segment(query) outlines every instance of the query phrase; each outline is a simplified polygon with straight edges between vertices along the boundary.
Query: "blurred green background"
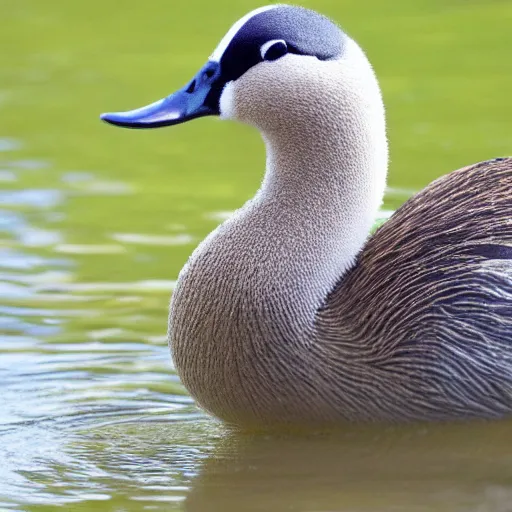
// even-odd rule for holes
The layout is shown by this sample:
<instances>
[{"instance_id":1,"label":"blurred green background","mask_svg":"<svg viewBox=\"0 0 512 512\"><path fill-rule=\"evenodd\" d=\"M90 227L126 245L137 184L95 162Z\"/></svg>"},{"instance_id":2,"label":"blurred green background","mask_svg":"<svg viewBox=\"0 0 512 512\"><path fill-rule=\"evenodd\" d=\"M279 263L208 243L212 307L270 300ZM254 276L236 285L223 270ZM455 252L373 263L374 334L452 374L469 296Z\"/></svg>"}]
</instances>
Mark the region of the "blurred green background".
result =
<instances>
[{"instance_id":1,"label":"blurred green background","mask_svg":"<svg viewBox=\"0 0 512 512\"><path fill-rule=\"evenodd\" d=\"M246 127L209 118L173 128L141 132L113 129L98 121L99 112L135 108L165 96L188 81L203 64L229 26L248 11L261 5L252 1L121 1L0 0L0 289L0 507L9 510L115 510L341 510L442 510L468 510L482 503L510 503L504 435L488 435L479 428L446 436L436 433L349 433L345 439L286 442L237 440L197 411L173 372L165 340L168 301L177 274L198 241L257 190L264 166L264 147L256 131ZM436 177L470 163L512 153L512 58L512 4L509 0L315 1L298 2L333 17L365 50L379 77L387 110L391 156L389 185L382 217ZM381 498L369 499L367 489L379 490ZM344 462L340 476L333 457ZM309 473L296 473L301 464L309 467ZM301 487L300 501L290 490ZM387 475L387 487L375 483ZM476 439L481 443L478 451L471 451Z\"/></svg>"}]
</instances>

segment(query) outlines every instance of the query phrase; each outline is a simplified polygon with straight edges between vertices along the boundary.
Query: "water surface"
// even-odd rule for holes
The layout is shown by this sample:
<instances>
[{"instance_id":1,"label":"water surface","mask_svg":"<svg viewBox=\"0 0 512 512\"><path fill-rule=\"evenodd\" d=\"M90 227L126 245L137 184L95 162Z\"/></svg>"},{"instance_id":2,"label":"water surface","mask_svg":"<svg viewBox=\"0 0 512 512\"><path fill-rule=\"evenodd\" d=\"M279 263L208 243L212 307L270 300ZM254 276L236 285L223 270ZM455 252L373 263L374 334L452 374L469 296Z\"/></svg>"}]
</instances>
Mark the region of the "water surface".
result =
<instances>
[{"instance_id":1,"label":"water surface","mask_svg":"<svg viewBox=\"0 0 512 512\"><path fill-rule=\"evenodd\" d=\"M197 242L256 191L264 164L263 146L254 130L208 118L168 130L141 132L116 130L98 122L98 112L136 107L165 95L184 84L200 67L230 24L258 3L251 1L127 1L0 0L2 15L0 77L0 509L32 511L68 510L313 511L371 512L444 510L449 511L506 511L512 501L512 456L508 423L443 426L347 428L340 433L285 436L237 435L198 411L175 375L165 340L168 301L180 269ZM389 187L382 218L419 189L444 172L476 161L511 153L512 3L504 1L454 0L340 2L320 0L302 3L333 16L364 46L380 78L388 111L391 158Z\"/></svg>"}]
</instances>

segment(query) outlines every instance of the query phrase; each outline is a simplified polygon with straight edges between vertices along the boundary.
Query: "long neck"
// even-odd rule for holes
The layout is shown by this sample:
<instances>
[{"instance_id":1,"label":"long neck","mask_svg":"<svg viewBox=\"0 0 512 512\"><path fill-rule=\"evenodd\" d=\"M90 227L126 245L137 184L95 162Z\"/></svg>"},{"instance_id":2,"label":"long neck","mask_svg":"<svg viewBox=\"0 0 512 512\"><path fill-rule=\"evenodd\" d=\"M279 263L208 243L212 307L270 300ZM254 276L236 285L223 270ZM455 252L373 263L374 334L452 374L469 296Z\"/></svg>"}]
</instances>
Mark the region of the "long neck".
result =
<instances>
[{"instance_id":1,"label":"long neck","mask_svg":"<svg viewBox=\"0 0 512 512\"><path fill-rule=\"evenodd\" d=\"M319 126L311 126L311 134L321 133L321 137L304 135L299 129L264 134L267 152L267 169L262 185L256 196L209 236L196 250L182 272L172 300L169 332L175 363L186 386L202 405L219 416L229 418L231 412L250 407L250 392L243 392L244 386L266 386L272 378L279 379L279 370L270 368L272 364L298 367L297 359L302 349L314 342L314 325L316 313L337 281L341 279L363 246L383 196L386 176L387 152L383 108L378 104L372 108L352 113L349 124L333 110L332 119L318 120ZM227 377L234 374L241 378Z\"/></svg>"},{"instance_id":2,"label":"long neck","mask_svg":"<svg viewBox=\"0 0 512 512\"><path fill-rule=\"evenodd\" d=\"M335 284L353 264L356 256L363 246L373 223L384 192L386 173L386 137L364 133L366 126L351 126L332 130L330 137L306 141L302 135L297 141L290 132L264 136L267 152L267 169L261 188L255 198L241 210L236 221L228 225L231 234L244 232L239 241L251 246L248 252L256 257L246 271L260 281L251 283L266 300L285 308L289 315L276 311L281 321L286 320L288 332L310 334L316 311ZM247 254L242 245L238 245L237 254ZM251 270L259 266L262 272L251 274ZM263 322L272 330L272 322ZM254 237L246 236L252 232Z\"/></svg>"}]
</instances>

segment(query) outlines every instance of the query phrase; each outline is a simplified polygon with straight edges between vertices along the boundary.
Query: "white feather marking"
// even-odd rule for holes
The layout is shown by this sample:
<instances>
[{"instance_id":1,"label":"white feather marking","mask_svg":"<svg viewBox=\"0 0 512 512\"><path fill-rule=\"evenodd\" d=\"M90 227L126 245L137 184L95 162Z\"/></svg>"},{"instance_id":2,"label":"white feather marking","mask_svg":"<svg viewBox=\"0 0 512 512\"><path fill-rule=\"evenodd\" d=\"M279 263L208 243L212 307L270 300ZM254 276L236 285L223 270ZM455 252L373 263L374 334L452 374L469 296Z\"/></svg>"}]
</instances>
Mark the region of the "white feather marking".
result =
<instances>
[{"instance_id":1,"label":"white feather marking","mask_svg":"<svg viewBox=\"0 0 512 512\"><path fill-rule=\"evenodd\" d=\"M241 28L253 17L263 12L279 7L279 4L275 4L258 8L250 12L240 19L233 25L222 39L210 57L209 60L217 62L221 62L220 61L225 51L233 39Z\"/></svg>"},{"instance_id":2,"label":"white feather marking","mask_svg":"<svg viewBox=\"0 0 512 512\"><path fill-rule=\"evenodd\" d=\"M220 118L224 120L225 119L233 119L234 115L234 107L235 109L234 101L234 97L233 82L227 82L221 94L219 101Z\"/></svg>"},{"instance_id":3,"label":"white feather marking","mask_svg":"<svg viewBox=\"0 0 512 512\"><path fill-rule=\"evenodd\" d=\"M282 39L275 39L273 40L268 41L261 46L260 51L261 56L265 61L265 56L267 51L276 43L282 42L286 47L286 42Z\"/></svg>"}]
</instances>

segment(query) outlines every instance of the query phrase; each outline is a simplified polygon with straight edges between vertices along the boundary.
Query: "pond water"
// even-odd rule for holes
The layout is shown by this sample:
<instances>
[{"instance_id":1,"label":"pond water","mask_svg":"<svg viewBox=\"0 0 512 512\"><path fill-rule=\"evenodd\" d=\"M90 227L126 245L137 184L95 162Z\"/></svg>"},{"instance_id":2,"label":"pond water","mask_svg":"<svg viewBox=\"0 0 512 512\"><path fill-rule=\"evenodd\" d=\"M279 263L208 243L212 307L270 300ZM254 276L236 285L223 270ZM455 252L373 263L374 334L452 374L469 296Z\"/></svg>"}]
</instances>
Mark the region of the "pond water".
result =
<instances>
[{"instance_id":1,"label":"pond water","mask_svg":"<svg viewBox=\"0 0 512 512\"><path fill-rule=\"evenodd\" d=\"M228 27L245 12L260 5L252 0L135 1L0 0L2 19L0 63L0 509L32 511L69 510L128 511L132 510L410 512L433 510L486 512L510 510L512 499L511 427L509 423L402 427L351 427L337 433L270 436L235 434L202 413L194 405L173 370L165 338L168 303L178 272L197 243L256 190L264 163L263 145L256 133L247 127L206 119L166 130L139 132L113 129L98 121L100 111L132 108L160 98L185 83L202 64ZM381 217L385 217L413 193L441 174L469 163L511 153L512 85L512 3L502 0L334 1L301 2L332 16L365 47L381 81L388 112L391 159L389 188Z\"/></svg>"}]
</instances>

